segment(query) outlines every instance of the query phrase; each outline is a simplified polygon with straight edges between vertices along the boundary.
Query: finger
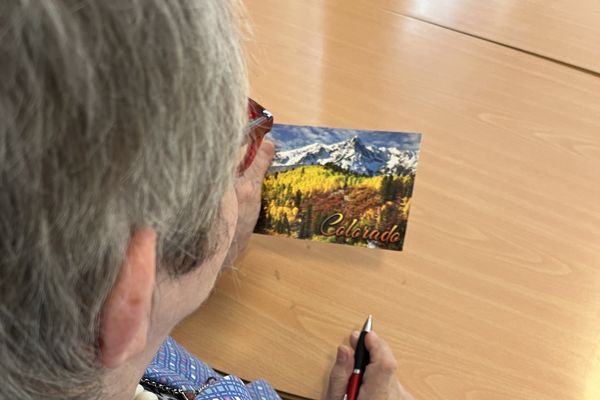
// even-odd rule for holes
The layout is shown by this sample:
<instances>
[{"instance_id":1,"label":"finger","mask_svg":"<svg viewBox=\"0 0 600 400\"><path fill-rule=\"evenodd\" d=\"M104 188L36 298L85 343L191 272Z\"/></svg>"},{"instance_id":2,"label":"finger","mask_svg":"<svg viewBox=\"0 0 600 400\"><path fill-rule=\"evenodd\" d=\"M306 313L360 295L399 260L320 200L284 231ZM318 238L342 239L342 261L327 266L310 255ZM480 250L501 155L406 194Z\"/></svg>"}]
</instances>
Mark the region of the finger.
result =
<instances>
[{"instance_id":1,"label":"finger","mask_svg":"<svg viewBox=\"0 0 600 400\"><path fill-rule=\"evenodd\" d=\"M354 352L349 346L342 345L337 348L336 360L330 374L329 383L326 398L328 400L341 400L346 392L349 379L353 369L354 357Z\"/></svg>"},{"instance_id":2,"label":"finger","mask_svg":"<svg viewBox=\"0 0 600 400\"><path fill-rule=\"evenodd\" d=\"M249 166L236 180L236 189L243 188L247 191L256 195L260 193L261 184L274 156L275 146L272 141L264 140L261 144L252 162Z\"/></svg>"},{"instance_id":3,"label":"finger","mask_svg":"<svg viewBox=\"0 0 600 400\"><path fill-rule=\"evenodd\" d=\"M258 168L262 170L266 170L270 164L274 156L275 152L275 147L274 143L268 140L264 140L261 144L258 150L255 158L253 162Z\"/></svg>"},{"instance_id":4,"label":"finger","mask_svg":"<svg viewBox=\"0 0 600 400\"><path fill-rule=\"evenodd\" d=\"M267 139L264 139L262 143L260 149L260 151L264 151L265 152L265 156L271 158L274 156L275 152L275 143Z\"/></svg>"},{"instance_id":5,"label":"finger","mask_svg":"<svg viewBox=\"0 0 600 400\"><path fill-rule=\"evenodd\" d=\"M370 332L365 339L365 345L369 352L370 358L370 362L366 369L363 382L366 392L378 392L381 388L385 388L389 387L391 383L396 381L397 362L389 345L374 332Z\"/></svg>"},{"instance_id":6,"label":"finger","mask_svg":"<svg viewBox=\"0 0 600 400\"><path fill-rule=\"evenodd\" d=\"M389 367L396 367L396 360L390 347L387 342L382 339L378 336L376 332L372 331L365 338L365 346L369 352L371 363L379 363L390 364Z\"/></svg>"},{"instance_id":7,"label":"finger","mask_svg":"<svg viewBox=\"0 0 600 400\"><path fill-rule=\"evenodd\" d=\"M360 332L355 330L355 331L352 332L349 338L349 341L352 348L353 349L355 350L357 345L360 334Z\"/></svg>"}]
</instances>

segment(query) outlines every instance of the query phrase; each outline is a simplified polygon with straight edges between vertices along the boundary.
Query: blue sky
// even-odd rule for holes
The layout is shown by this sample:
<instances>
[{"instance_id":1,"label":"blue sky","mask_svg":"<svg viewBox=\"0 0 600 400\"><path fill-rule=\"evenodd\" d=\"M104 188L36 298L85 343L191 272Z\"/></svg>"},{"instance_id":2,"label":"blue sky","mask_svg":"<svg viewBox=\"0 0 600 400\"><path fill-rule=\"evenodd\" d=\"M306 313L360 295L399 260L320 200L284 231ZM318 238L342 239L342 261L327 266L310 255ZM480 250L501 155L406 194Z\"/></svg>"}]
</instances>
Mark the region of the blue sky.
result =
<instances>
[{"instance_id":1,"label":"blue sky","mask_svg":"<svg viewBox=\"0 0 600 400\"><path fill-rule=\"evenodd\" d=\"M301 147L315 143L331 144L345 140L353 136L358 136L365 145L392 147L404 150L419 150L421 135L416 133L365 131L346 129L274 124L272 131L266 137L275 143L278 151L284 151Z\"/></svg>"}]
</instances>

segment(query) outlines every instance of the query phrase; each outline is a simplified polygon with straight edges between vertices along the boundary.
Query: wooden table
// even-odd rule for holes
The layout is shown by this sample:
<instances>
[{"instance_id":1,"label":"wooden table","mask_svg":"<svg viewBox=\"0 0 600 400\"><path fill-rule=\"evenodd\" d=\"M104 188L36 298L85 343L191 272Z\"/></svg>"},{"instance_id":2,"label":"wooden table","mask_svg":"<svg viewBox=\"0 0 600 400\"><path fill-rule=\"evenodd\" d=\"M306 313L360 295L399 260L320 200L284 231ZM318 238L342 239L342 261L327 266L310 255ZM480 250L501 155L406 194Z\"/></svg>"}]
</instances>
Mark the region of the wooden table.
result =
<instances>
[{"instance_id":1,"label":"wooden table","mask_svg":"<svg viewBox=\"0 0 600 400\"><path fill-rule=\"evenodd\" d=\"M248 0L247 4L255 32L249 43L252 95L273 112L278 122L372 129L418 131L424 134L404 252L390 252L255 235L237 271L225 273L208 303L176 329L174 337L212 366L248 379L267 378L276 388L303 397L320 398L337 345L372 312L377 332L390 342L399 361L398 377L417 399L522 400L600 400L600 79L591 74L389 11L387 1L358 1Z\"/></svg>"},{"instance_id":2,"label":"wooden table","mask_svg":"<svg viewBox=\"0 0 600 400\"><path fill-rule=\"evenodd\" d=\"M480 38L527 52L579 68L594 72L600 76L600 0L484 0L390 0L382 6L390 12L396 12Z\"/></svg>"}]
</instances>

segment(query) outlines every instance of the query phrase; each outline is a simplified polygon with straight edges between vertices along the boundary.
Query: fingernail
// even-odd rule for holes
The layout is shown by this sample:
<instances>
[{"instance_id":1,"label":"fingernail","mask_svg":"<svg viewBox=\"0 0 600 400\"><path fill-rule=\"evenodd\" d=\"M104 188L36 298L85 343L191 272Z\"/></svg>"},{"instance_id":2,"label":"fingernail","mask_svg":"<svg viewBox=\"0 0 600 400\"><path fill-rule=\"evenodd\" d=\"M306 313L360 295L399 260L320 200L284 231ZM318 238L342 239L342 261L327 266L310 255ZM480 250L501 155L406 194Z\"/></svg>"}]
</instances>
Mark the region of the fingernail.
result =
<instances>
[{"instance_id":1,"label":"fingernail","mask_svg":"<svg viewBox=\"0 0 600 400\"><path fill-rule=\"evenodd\" d=\"M352 336L355 338L358 338L360 336L360 332L356 330L352 332Z\"/></svg>"},{"instance_id":2,"label":"fingernail","mask_svg":"<svg viewBox=\"0 0 600 400\"><path fill-rule=\"evenodd\" d=\"M341 347L338 347L337 352L336 359L336 363L339 364L343 364L347 360L347 356L346 352L343 351Z\"/></svg>"}]
</instances>

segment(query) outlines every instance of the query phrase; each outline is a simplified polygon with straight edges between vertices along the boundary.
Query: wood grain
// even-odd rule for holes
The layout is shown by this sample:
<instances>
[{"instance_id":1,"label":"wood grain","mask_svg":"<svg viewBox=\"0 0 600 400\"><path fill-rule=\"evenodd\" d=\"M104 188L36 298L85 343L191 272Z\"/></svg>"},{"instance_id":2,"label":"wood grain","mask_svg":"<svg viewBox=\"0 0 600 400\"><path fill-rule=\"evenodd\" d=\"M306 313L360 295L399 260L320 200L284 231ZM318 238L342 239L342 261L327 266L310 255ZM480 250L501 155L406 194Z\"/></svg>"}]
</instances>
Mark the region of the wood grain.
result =
<instances>
[{"instance_id":1,"label":"wood grain","mask_svg":"<svg viewBox=\"0 0 600 400\"><path fill-rule=\"evenodd\" d=\"M472 0L389 0L384 8L392 12L396 12L520 49L537 54L595 72L600 74L600 2L596 0L579 0L575 2L566 0L488 0L484 1Z\"/></svg>"},{"instance_id":2,"label":"wood grain","mask_svg":"<svg viewBox=\"0 0 600 400\"><path fill-rule=\"evenodd\" d=\"M238 263L239 271L225 273L207 304L181 324L174 333L176 339L214 367L250 379L265 377L278 389L309 398L320 398L337 346L372 313L378 333L389 341L399 360L399 378L417 399L522 400L600 400L600 79L585 73L387 11L388 2L300 1L251 0L246 2L255 32L248 44L252 96L273 111L277 122L371 129L416 131L424 134L404 252L389 252L255 235L246 254Z\"/></svg>"}]
</instances>

